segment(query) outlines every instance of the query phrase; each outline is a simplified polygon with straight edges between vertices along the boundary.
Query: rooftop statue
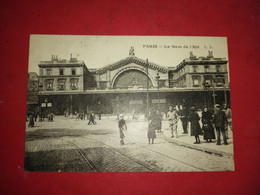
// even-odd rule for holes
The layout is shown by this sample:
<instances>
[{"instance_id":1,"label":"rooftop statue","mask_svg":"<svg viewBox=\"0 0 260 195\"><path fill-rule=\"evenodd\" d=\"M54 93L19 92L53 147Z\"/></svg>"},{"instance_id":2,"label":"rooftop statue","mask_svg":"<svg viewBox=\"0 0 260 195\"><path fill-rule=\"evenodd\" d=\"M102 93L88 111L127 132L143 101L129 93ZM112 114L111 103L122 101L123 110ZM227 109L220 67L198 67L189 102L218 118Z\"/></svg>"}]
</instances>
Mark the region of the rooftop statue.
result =
<instances>
[{"instance_id":1,"label":"rooftop statue","mask_svg":"<svg viewBox=\"0 0 260 195\"><path fill-rule=\"evenodd\" d=\"M129 56L135 56L134 49L134 47L132 45L129 51Z\"/></svg>"}]
</instances>

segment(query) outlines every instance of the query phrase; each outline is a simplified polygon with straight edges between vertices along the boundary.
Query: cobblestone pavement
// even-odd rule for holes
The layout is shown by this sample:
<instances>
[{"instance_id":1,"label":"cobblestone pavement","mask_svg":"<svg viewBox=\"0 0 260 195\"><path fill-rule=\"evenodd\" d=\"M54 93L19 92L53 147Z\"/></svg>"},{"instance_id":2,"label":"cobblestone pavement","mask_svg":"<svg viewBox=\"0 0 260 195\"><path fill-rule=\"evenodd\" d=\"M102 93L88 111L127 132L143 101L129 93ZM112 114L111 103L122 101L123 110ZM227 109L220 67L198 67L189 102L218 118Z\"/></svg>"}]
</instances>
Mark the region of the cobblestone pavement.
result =
<instances>
[{"instance_id":1,"label":"cobblestone pavement","mask_svg":"<svg viewBox=\"0 0 260 195\"><path fill-rule=\"evenodd\" d=\"M30 171L73 171L91 172L95 171L102 172L139 172L158 171L162 172L211 171L230 171L234 170L233 159L214 155L188 148L176 145L165 140L162 133L157 133L157 137L154 144L148 144L147 135L147 122L143 121L127 121L128 129L125 140L126 144L122 146L120 144L119 133L117 125L117 120L114 119L97 121L98 125L87 125L87 121L75 121L75 119L66 119L62 117L56 117L54 122L48 122L36 123L36 127L26 129L25 160L25 170Z\"/></svg>"}]
</instances>

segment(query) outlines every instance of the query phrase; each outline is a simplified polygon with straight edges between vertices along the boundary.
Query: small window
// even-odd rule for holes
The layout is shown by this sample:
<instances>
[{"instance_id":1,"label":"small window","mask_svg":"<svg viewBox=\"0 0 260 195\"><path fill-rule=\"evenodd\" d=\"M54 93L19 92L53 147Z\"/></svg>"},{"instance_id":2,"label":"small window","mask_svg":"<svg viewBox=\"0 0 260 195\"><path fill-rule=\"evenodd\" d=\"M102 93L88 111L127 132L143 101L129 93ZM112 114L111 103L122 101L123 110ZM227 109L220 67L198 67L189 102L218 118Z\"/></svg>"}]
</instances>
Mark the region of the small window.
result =
<instances>
[{"instance_id":1,"label":"small window","mask_svg":"<svg viewBox=\"0 0 260 195\"><path fill-rule=\"evenodd\" d=\"M66 80L64 79L60 79L59 81L58 79L58 84L59 90L63 91L66 90L65 87L66 86L65 83Z\"/></svg>"},{"instance_id":2,"label":"small window","mask_svg":"<svg viewBox=\"0 0 260 195\"><path fill-rule=\"evenodd\" d=\"M193 66L193 72L197 72L198 66Z\"/></svg>"},{"instance_id":3,"label":"small window","mask_svg":"<svg viewBox=\"0 0 260 195\"><path fill-rule=\"evenodd\" d=\"M204 66L204 72L209 72L209 66Z\"/></svg>"},{"instance_id":4,"label":"small window","mask_svg":"<svg viewBox=\"0 0 260 195\"><path fill-rule=\"evenodd\" d=\"M71 88L71 90L77 90L78 88L78 79L71 78L73 79L70 80L71 84L70 82Z\"/></svg>"},{"instance_id":5,"label":"small window","mask_svg":"<svg viewBox=\"0 0 260 195\"><path fill-rule=\"evenodd\" d=\"M47 76L50 76L51 74L51 69L47 69L46 72Z\"/></svg>"},{"instance_id":6,"label":"small window","mask_svg":"<svg viewBox=\"0 0 260 195\"><path fill-rule=\"evenodd\" d=\"M46 80L45 83L46 91L52 91L53 89L53 80Z\"/></svg>"},{"instance_id":7,"label":"small window","mask_svg":"<svg viewBox=\"0 0 260 195\"><path fill-rule=\"evenodd\" d=\"M76 75L76 70L74 69L70 70L72 71L72 75Z\"/></svg>"},{"instance_id":8,"label":"small window","mask_svg":"<svg viewBox=\"0 0 260 195\"><path fill-rule=\"evenodd\" d=\"M222 66L218 65L216 67L216 72L220 72L221 71L221 67Z\"/></svg>"},{"instance_id":9,"label":"small window","mask_svg":"<svg viewBox=\"0 0 260 195\"><path fill-rule=\"evenodd\" d=\"M194 77L193 78L193 85L194 87L198 87L200 84L200 78L196 76Z\"/></svg>"},{"instance_id":10,"label":"small window","mask_svg":"<svg viewBox=\"0 0 260 195\"><path fill-rule=\"evenodd\" d=\"M64 75L64 70L62 69L59 70L59 75Z\"/></svg>"}]
</instances>

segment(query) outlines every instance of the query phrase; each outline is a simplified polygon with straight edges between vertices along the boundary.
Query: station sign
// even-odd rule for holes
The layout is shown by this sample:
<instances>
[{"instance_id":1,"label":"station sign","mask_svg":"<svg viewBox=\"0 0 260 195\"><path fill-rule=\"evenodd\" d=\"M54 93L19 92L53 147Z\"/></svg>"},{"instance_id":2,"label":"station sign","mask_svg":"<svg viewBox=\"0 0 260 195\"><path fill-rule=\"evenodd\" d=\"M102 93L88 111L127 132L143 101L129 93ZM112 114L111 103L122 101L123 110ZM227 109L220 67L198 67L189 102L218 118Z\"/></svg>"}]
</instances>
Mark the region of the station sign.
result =
<instances>
[{"instance_id":1,"label":"station sign","mask_svg":"<svg viewBox=\"0 0 260 195\"><path fill-rule=\"evenodd\" d=\"M152 103L166 103L166 99L160 99L158 102L158 99L152 99Z\"/></svg>"}]
</instances>

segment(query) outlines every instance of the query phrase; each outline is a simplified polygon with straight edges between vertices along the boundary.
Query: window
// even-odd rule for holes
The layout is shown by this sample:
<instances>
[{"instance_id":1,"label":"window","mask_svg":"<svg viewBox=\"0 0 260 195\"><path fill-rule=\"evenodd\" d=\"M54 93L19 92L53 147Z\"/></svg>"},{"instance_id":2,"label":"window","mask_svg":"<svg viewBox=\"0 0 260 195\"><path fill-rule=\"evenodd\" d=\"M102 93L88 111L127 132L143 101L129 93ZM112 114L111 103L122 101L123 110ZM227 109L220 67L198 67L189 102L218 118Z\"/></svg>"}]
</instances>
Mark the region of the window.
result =
<instances>
[{"instance_id":1,"label":"window","mask_svg":"<svg viewBox=\"0 0 260 195\"><path fill-rule=\"evenodd\" d=\"M76 75L76 70L74 69L71 70L72 75Z\"/></svg>"},{"instance_id":2,"label":"window","mask_svg":"<svg viewBox=\"0 0 260 195\"><path fill-rule=\"evenodd\" d=\"M204 78L204 82L210 85L212 85L212 77L210 76L205 76Z\"/></svg>"},{"instance_id":3,"label":"window","mask_svg":"<svg viewBox=\"0 0 260 195\"><path fill-rule=\"evenodd\" d=\"M51 75L52 71L51 69L46 69L46 75L49 76Z\"/></svg>"},{"instance_id":4,"label":"window","mask_svg":"<svg viewBox=\"0 0 260 195\"><path fill-rule=\"evenodd\" d=\"M78 79L73 78L70 80L71 84L70 82L71 88L71 90L77 90L78 88Z\"/></svg>"},{"instance_id":5,"label":"window","mask_svg":"<svg viewBox=\"0 0 260 195\"><path fill-rule=\"evenodd\" d=\"M193 66L193 72L197 72L198 66Z\"/></svg>"},{"instance_id":6,"label":"window","mask_svg":"<svg viewBox=\"0 0 260 195\"><path fill-rule=\"evenodd\" d=\"M161 87L165 87L165 80L159 80L159 85L160 89Z\"/></svg>"},{"instance_id":7,"label":"window","mask_svg":"<svg viewBox=\"0 0 260 195\"><path fill-rule=\"evenodd\" d=\"M107 87L107 82L100 82L100 89L106 89Z\"/></svg>"},{"instance_id":8,"label":"window","mask_svg":"<svg viewBox=\"0 0 260 195\"><path fill-rule=\"evenodd\" d=\"M193 85L194 87L198 87L200 85L199 80L200 82L200 77L198 76L194 76L193 79Z\"/></svg>"},{"instance_id":9,"label":"window","mask_svg":"<svg viewBox=\"0 0 260 195\"><path fill-rule=\"evenodd\" d=\"M59 79L58 82L58 86L59 90L63 91L66 90L66 85L65 84L66 80L64 79Z\"/></svg>"},{"instance_id":10,"label":"window","mask_svg":"<svg viewBox=\"0 0 260 195\"><path fill-rule=\"evenodd\" d=\"M60 69L59 71L59 75L64 75L64 69Z\"/></svg>"},{"instance_id":11,"label":"window","mask_svg":"<svg viewBox=\"0 0 260 195\"><path fill-rule=\"evenodd\" d=\"M216 86L218 87L223 86L225 84L225 80L224 76L218 76L215 78Z\"/></svg>"},{"instance_id":12,"label":"window","mask_svg":"<svg viewBox=\"0 0 260 195\"><path fill-rule=\"evenodd\" d=\"M220 65L216 65L216 72L220 72L221 70L221 66Z\"/></svg>"},{"instance_id":13,"label":"window","mask_svg":"<svg viewBox=\"0 0 260 195\"><path fill-rule=\"evenodd\" d=\"M46 91L52 91L53 89L53 80L46 80L45 83Z\"/></svg>"},{"instance_id":14,"label":"window","mask_svg":"<svg viewBox=\"0 0 260 195\"><path fill-rule=\"evenodd\" d=\"M204 66L204 72L209 72L209 66Z\"/></svg>"}]
</instances>

